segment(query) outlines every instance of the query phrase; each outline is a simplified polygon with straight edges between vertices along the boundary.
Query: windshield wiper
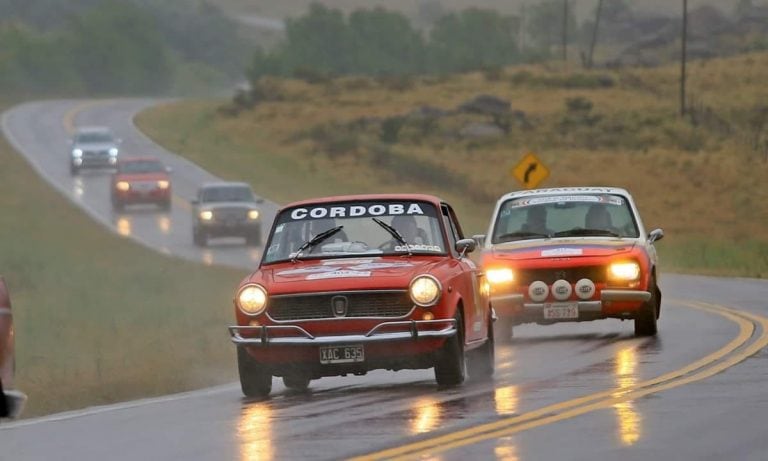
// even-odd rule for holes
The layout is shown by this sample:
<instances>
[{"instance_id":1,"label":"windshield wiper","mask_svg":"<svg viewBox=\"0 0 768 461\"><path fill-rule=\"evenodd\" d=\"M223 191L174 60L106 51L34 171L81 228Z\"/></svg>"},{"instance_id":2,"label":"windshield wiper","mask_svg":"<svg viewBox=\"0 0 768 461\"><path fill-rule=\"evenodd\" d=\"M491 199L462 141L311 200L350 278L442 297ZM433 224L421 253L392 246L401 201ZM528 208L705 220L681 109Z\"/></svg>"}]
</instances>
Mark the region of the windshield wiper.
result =
<instances>
[{"instance_id":1,"label":"windshield wiper","mask_svg":"<svg viewBox=\"0 0 768 461\"><path fill-rule=\"evenodd\" d=\"M514 232L503 234L497 237L497 240L502 241L506 241L522 239L540 237L547 238L551 238L551 236L547 234L525 231L517 231Z\"/></svg>"},{"instance_id":2,"label":"windshield wiper","mask_svg":"<svg viewBox=\"0 0 768 461\"><path fill-rule=\"evenodd\" d=\"M599 236L603 236L620 237L619 234L609 230L603 229L579 228L574 228L569 230L557 232L553 235L554 237L577 236L589 236L594 235Z\"/></svg>"},{"instance_id":3,"label":"windshield wiper","mask_svg":"<svg viewBox=\"0 0 768 461\"><path fill-rule=\"evenodd\" d=\"M342 230L344 226L340 225L320 233L309 240L305 242L298 248L291 261L295 263L303 251L309 248L313 247L337 233Z\"/></svg>"},{"instance_id":4,"label":"windshield wiper","mask_svg":"<svg viewBox=\"0 0 768 461\"><path fill-rule=\"evenodd\" d=\"M409 245L401 234L393 227L377 218L372 218L372 220L382 227L399 243L405 247L407 251L409 256L412 256L412 252Z\"/></svg>"}]
</instances>

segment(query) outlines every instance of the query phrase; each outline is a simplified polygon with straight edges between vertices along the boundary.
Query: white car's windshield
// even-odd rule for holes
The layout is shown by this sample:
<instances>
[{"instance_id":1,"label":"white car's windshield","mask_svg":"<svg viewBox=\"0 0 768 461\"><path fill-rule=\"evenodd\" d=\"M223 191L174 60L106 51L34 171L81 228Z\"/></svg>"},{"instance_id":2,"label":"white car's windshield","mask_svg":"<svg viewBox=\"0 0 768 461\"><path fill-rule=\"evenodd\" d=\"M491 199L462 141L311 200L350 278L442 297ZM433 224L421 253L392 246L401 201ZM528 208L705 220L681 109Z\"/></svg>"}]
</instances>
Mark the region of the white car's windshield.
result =
<instances>
[{"instance_id":1,"label":"white car's windshield","mask_svg":"<svg viewBox=\"0 0 768 461\"><path fill-rule=\"evenodd\" d=\"M263 262L268 263L294 258L329 257L339 257L374 254L445 254L445 246L438 213L434 206L426 202L410 201L379 201L375 202L345 202L312 205L284 210L277 217L273 232L269 239ZM326 238L299 251L301 247L321 233L342 226L339 230ZM395 229L398 236L387 230L387 225Z\"/></svg>"},{"instance_id":2,"label":"white car's windshield","mask_svg":"<svg viewBox=\"0 0 768 461\"><path fill-rule=\"evenodd\" d=\"M87 133L82 133L78 135L76 142L82 144L92 144L103 143L107 144L114 143L114 139L110 133L106 132L91 132Z\"/></svg>"},{"instance_id":3,"label":"white car's windshield","mask_svg":"<svg viewBox=\"0 0 768 461\"><path fill-rule=\"evenodd\" d=\"M618 195L602 194L572 194L570 195L552 195L511 199L502 204L497 216L492 237L493 244L526 239L583 236L598 236L635 238L639 236L638 228L631 209L626 199Z\"/></svg>"}]
</instances>

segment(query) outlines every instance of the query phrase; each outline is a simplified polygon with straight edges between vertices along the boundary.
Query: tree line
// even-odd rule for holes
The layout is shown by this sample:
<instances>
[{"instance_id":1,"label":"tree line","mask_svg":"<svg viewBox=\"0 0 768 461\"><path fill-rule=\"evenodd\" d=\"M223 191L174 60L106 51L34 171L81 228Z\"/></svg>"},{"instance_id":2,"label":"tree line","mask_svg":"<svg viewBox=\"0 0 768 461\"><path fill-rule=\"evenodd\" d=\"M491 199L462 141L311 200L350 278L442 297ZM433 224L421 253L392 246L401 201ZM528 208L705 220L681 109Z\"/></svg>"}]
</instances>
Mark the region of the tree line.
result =
<instances>
[{"instance_id":1,"label":"tree line","mask_svg":"<svg viewBox=\"0 0 768 461\"><path fill-rule=\"evenodd\" d=\"M168 0L161 2L146 0L69 0L65 3L58 0L0 0L0 94L41 95L74 94L158 94L203 88L210 84L233 81L239 77L247 60L247 46L237 33L235 25L214 6L204 1Z\"/></svg>"}]
</instances>

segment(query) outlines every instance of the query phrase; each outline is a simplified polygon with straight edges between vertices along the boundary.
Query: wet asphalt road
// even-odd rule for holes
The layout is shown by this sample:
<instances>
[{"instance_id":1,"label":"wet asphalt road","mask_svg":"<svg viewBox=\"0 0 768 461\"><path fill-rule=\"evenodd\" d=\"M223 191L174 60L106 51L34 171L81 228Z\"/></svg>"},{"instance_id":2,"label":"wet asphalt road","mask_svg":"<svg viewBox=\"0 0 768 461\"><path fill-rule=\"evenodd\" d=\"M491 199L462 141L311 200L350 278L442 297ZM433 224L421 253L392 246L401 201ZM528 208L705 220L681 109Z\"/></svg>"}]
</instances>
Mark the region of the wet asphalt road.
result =
<instances>
[{"instance_id":1,"label":"wet asphalt road","mask_svg":"<svg viewBox=\"0 0 768 461\"><path fill-rule=\"evenodd\" d=\"M382 459L404 454L414 459L590 460L768 460L768 353L764 347L767 323L760 318L746 318L739 311L768 317L768 281L711 278L665 274L659 282L665 296L658 338L634 339L631 323L611 320L578 324L518 327L512 343L497 346L497 374L492 382L471 382L459 388L441 389L435 386L431 370L399 372L377 371L361 377L327 378L312 382L309 394L289 394L276 379L272 397L263 401L244 400L236 384L189 393L0 425L0 460L186 459L193 460L338 459L378 452ZM185 258L252 268L259 256L229 240L204 251L191 244L188 209L184 204L200 181L211 176L156 146L135 131L130 121L132 114L153 101L126 100L82 107L79 101L26 104L5 114L2 127L19 149L45 170L45 176L104 224L119 232L121 219L130 220L130 237ZM69 177L66 161L66 119L79 124L109 124L124 140L124 152L161 154L174 169L175 202L167 225L161 224L163 212L144 210L112 215L104 175L83 176L79 185ZM696 305L696 300L737 309L737 313ZM414 442L422 442L399 453L391 448L406 447Z\"/></svg>"}]
</instances>

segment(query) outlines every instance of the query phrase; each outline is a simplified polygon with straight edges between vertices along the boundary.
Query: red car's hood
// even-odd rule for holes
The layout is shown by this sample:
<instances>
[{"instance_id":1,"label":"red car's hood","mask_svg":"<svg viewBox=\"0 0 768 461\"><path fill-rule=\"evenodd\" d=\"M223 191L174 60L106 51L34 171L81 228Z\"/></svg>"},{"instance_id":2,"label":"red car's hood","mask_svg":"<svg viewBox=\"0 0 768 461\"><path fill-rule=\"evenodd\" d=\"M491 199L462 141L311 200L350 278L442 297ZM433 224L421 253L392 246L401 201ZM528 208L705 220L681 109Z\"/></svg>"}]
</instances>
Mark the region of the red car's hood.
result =
<instances>
[{"instance_id":1,"label":"red car's hood","mask_svg":"<svg viewBox=\"0 0 768 461\"><path fill-rule=\"evenodd\" d=\"M157 172L153 173L139 173L129 174L125 173L117 175L115 175L115 181L139 182L148 181L168 180L168 175L164 173Z\"/></svg>"},{"instance_id":2,"label":"red car's hood","mask_svg":"<svg viewBox=\"0 0 768 461\"><path fill-rule=\"evenodd\" d=\"M545 241L538 240L534 242L512 242L495 245L492 250L493 257L500 259L522 260L548 258L568 258L612 256L630 252L637 243L631 240L590 238L566 239L561 238Z\"/></svg>"},{"instance_id":3,"label":"red car's hood","mask_svg":"<svg viewBox=\"0 0 768 461\"><path fill-rule=\"evenodd\" d=\"M433 257L425 258L416 256L409 258L396 256L392 257L377 257L346 259L342 258L311 260L303 260L297 264L287 263L261 270L263 277L271 282L278 291L304 291L353 290L362 288L407 288L410 282L415 275L429 272L439 262Z\"/></svg>"}]
</instances>

